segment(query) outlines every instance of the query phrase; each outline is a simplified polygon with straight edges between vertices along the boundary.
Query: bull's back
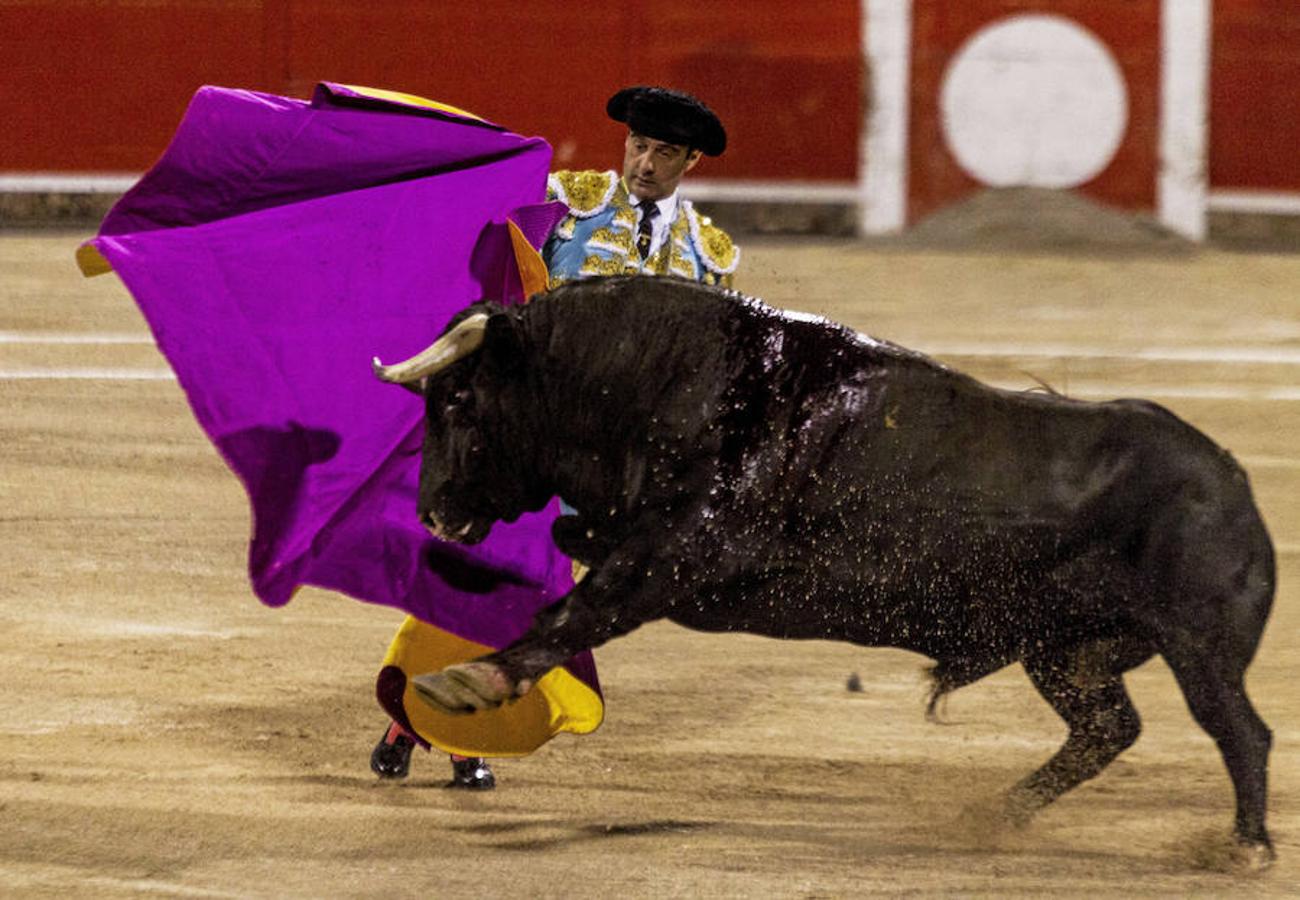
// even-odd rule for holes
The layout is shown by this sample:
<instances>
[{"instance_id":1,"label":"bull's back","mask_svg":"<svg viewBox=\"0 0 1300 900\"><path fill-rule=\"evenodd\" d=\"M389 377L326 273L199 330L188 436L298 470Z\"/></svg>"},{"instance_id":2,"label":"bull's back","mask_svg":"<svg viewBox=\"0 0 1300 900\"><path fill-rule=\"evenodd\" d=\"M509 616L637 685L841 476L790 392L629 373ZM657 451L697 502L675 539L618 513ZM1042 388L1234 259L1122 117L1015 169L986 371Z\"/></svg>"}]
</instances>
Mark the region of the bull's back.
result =
<instances>
[{"instance_id":1,"label":"bull's back","mask_svg":"<svg viewBox=\"0 0 1300 900\"><path fill-rule=\"evenodd\" d=\"M938 367L909 369L885 381L880 427L870 428L862 462L917 490L913 496L915 504L972 512L994 521L1024 518L1052 523L1064 531L1090 511L1120 514L1128 507L1146 505L1193 482L1228 490L1242 475L1230 456L1200 432L1157 404L1134 400L1087 402L1048 393L1006 391L989 387L956 372Z\"/></svg>"}]
</instances>

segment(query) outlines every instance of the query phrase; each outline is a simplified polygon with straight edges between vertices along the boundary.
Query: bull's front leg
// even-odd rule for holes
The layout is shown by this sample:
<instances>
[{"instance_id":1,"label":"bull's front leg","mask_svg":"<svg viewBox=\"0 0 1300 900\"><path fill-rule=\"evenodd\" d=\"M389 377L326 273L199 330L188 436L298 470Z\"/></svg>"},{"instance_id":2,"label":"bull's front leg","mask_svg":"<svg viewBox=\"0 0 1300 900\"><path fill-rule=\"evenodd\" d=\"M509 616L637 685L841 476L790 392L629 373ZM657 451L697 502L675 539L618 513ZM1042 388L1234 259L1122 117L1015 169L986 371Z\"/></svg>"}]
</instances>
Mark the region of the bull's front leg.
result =
<instances>
[{"instance_id":1,"label":"bull's front leg","mask_svg":"<svg viewBox=\"0 0 1300 900\"><path fill-rule=\"evenodd\" d=\"M602 630L592 626L600 619L585 606L578 589L590 580L590 576L564 598L539 612L530 630L514 643L500 651L470 661L449 666L438 672L412 677L412 686L422 701L440 712L466 714L498 707L527 693L542 676L577 653L606 641L614 632L602 636Z\"/></svg>"},{"instance_id":2,"label":"bull's front leg","mask_svg":"<svg viewBox=\"0 0 1300 900\"><path fill-rule=\"evenodd\" d=\"M532 687L531 683L511 682L501 667L482 658L446 667L443 671L413 676L411 683L418 697L433 709L448 713L470 713L498 707L505 701L520 696Z\"/></svg>"},{"instance_id":3,"label":"bull's front leg","mask_svg":"<svg viewBox=\"0 0 1300 900\"><path fill-rule=\"evenodd\" d=\"M503 650L435 672L413 677L412 685L421 701L444 713L469 713L497 707L528 692L543 675L581 651L592 649L645 623L663 617L683 590L671 562L675 542L662 540L663 531L638 529L638 534L654 534L661 539L634 538L612 551L607 559L560 600L538 612L529 631Z\"/></svg>"}]
</instances>

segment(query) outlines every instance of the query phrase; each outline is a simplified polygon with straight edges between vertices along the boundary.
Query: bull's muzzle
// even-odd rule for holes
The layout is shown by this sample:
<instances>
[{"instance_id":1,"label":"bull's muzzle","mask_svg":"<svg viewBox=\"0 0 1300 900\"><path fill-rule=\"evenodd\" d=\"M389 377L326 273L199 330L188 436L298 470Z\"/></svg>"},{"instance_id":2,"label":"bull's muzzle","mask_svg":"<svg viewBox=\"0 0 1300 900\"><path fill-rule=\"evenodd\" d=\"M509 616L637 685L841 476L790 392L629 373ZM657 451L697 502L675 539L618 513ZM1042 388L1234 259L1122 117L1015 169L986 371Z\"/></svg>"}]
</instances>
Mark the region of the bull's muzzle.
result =
<instances>
[{"instance_id":1,"label":"bull's muzzle","mask_svg":"<svg viewBox=\"0 0 1300 900\"><path fill-rule=\"evenodd\" d=\"M376 356L372 362L374 374L383 381L396 384L410 384L433 375L474 352L480 347L484 339L488 317L486 313L477 313L468 317L424 350L407 360L386 366Z\"/></svg>"},{"instance_id":2,"label":"bull's muzzle","mask_svg":"<svg viewBox=\"0 0 1300 900\"><path fill-rule=\"evenodd\" d=\"M473 529L473 523L469 522L458 528L452 529L440 521L434 513L429 512L424 515L424 523L426 527L433 536L441 540L455 542L462 542L468 537Z\"/></svg>"}]
</instances>

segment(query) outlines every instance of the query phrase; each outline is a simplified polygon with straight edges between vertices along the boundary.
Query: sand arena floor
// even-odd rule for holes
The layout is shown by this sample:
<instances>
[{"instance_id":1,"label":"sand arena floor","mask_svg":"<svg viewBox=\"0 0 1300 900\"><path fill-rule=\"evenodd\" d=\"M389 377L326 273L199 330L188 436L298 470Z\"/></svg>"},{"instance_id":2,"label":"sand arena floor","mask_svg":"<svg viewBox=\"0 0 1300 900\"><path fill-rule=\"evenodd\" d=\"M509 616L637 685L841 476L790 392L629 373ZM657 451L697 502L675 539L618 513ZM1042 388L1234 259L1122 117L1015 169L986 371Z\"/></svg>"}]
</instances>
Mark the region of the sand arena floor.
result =
<instances>
[{"instance_id":1,"label":"sand arena floor","mask_svg":"<svg viewBox=\"0 0 1300 900\"><path fill-rule=\"evenodd\" d=\"M1273 733L1271 821L1280 861L1262 877L1221 872L1221 848L1233 815L1228 777L1213 745L1192 721L1165 665L1155 660L1127 677L1146 731L1106 773L1050 808L1026 831L995 833L962 809L989 801L1057 749L1065 729L1015 666L951 696L945 726L923 720L923 659L903 652L692 633L667 624L648 627L597 652L608 701L607 723L592 737L558 739L530 758L499 763L500 789L480 796L445 790L446 760L420 755L406 783L378 784L366 761L384 720L372 698L372 678L400 614L309 589L283 610L263 609L250 594L244 572L249 517L241 489L199 431L127 294L113 276L82 281L71 258L80 233L0 235L0 572L0 895L15 896L847 897L880 894L991 896L1281 896L1300 892L1300 449L1300 257L1166 252L1060 256L872 249L845 242L749 241L741 287L774 303L821 314L930 353L1000 385L1029 387L1037 377L1077 397L1145 396L1164 403L1231 449L1248 469L1280 553L1280 591L1248 688ZM854 671L866 690L845 691Z\"/></svg>"}]
</instances>

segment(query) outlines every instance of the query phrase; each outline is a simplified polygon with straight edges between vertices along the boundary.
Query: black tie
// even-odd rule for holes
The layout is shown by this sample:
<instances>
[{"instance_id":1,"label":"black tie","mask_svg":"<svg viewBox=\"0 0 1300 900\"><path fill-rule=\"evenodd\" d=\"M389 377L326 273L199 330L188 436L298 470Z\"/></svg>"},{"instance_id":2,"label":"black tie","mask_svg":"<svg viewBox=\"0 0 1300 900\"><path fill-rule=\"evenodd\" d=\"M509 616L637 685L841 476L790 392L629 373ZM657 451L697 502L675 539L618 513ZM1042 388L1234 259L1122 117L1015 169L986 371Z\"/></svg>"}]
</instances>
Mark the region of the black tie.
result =
<instances>
[{"instance_id":1,"label":"black tie","mask_svg":"<svg viewBox=\"0 0 1300 900\"><path fill-rule=\"evenodd\" d=\"M642 201L638 205L642 215L640 224L638 229L637 248L640 256L643 261L649 256L653 233L653 219L660 213L656 201L647 199Z\"/></svg>"}]
</instances>

